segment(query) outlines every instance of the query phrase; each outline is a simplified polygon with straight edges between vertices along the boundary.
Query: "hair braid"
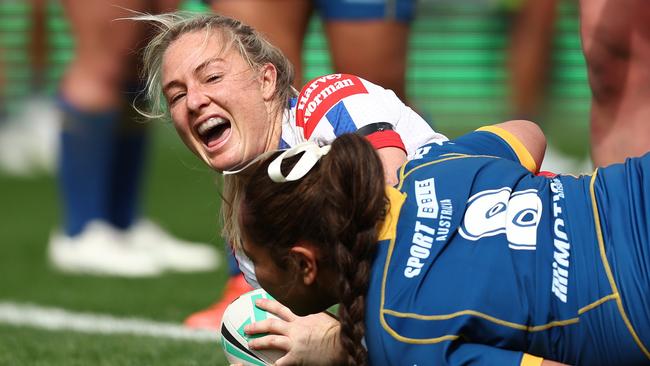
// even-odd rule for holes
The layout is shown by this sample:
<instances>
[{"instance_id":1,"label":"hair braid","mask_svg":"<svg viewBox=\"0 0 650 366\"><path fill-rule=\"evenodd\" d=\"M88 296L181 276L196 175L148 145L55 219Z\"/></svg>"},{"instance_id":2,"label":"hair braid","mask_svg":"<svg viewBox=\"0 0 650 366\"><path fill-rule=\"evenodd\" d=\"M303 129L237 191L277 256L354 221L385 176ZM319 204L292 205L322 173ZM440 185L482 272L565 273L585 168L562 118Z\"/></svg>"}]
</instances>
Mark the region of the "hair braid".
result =
<instances>
[{"instance_id":1,"label":"hair braid","mask_svg":"<svg viewBox=\"0 0 650 366\"><path fill-rule=\"evenodd\" d=\"M361 343L365 333L366 296L370 279L372 263L376 249L378 225L382 222L387 204L383 169L380 159L368 141L359 135L347 134L339 137L333 142L330 152L317 163L308 174L299 180L277 184L271 181L267 172L268 165L277 154L250 170L243 179L245 180L239 222L243 237L248 242L269 248L273 258L278 264L292 245L301 240L305 240L321 248L318 259L320 267L336 273L337 288L335 301L340 302L341 343L347 355L346 365L367 365L367 352ZM283 174L287 173L301 157L293 156L282 161ZM325 308L333 304L324 304Z\"/></svg>"},{"instance_id":2,"label":"hair braid","mask_svg":"<svg viewBox=\"0 0 650 366\"><path fill-rule=\"evenodd\" d=\"M348 354L348 365L367 365L367 353L362 344L362 340L365 333L365 296L368 288L372 257L374 253L375 246L366 244L370 241L374 243L376 239L376 230L369 230L357 234L357 239L351 249L340 243L336 246L335 255L341 274L339 285L341 292L339 315L341 326L341 343Z\"/></svg>"},{"instance_id":3,"label":"hair braid","mask_svg":"<svg viewBox=\"0 0 650 366\"><path fill-rule=\"evenodd\" d=\"M334 247L334 262L338 267L340 275L339 279L340 299L339 315L341 323L341 342L348 355L348 365L367 365L367 351L362 345L362 340L365 333L365 298L368 288L372 262L376 250L377 234L377 224L383 218L386 201L383 191L384 189L383 178L377 182L376 175L378 171L382 173L381 164L373 164L369 161L359 162L358 157L363 156L362 150L368 145L358 143L364 140L356 136L341 136L339 142L343 145L340 149L336 140L337 148L332 155L324 158L322 170L329 173L322 176L326 201L334 207L326 212L334 214L328 219L338 223L339 231L336 235L338 241ZM342 211L348 214L342 215Z\"/></svg>"}]
</instances>

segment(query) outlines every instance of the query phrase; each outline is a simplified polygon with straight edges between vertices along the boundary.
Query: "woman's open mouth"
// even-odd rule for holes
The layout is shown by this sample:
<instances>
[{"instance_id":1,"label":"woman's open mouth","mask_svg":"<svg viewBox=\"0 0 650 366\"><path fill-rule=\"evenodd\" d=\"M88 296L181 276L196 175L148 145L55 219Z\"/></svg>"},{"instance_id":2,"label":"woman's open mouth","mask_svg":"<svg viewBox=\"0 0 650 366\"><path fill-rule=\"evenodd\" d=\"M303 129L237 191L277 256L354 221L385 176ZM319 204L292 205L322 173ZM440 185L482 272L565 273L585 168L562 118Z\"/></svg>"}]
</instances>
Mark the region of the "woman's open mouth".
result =
<instances>
[{"instance_id":1,"label":"woman's open mouth","mask_svg":"<svg viewBox=\"0 0 650 366\"><path fill-rule=\"evenodd\" d=\"M227 138L230 134L231 125L230 121L221 117L212 117L200 125L198 127L197 131L201 140L209 149L217 146Z\"/></svg>"}]
</instances>

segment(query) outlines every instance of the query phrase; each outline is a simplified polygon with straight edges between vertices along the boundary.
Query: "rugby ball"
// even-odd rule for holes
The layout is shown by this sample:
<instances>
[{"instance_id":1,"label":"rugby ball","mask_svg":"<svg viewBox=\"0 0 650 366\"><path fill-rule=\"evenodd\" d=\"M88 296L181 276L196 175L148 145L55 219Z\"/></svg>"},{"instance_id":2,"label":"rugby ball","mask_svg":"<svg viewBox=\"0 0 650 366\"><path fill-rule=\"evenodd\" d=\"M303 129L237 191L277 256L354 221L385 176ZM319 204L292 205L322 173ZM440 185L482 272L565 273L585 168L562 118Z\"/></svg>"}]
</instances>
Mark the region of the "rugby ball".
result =
<instances>
[{"instance_id":1,"label":"rugby ball","mask_svg":"<svg viewBox=\"0 0 650 366\"><path fill-rule=\"evenodd\" d=\"M257 289L242 295L230 304L226 309L223 315L220 331L221 345L228 361L232 364L237 363L247 366L254 366L271 365L278 359L284 355L284 351L274 350L250 350L247 343L252 339L264 336L264 334L259 334L251 336L244 333L244 327L249 324L270 318L277 318L276 316L255 306L255 301L260 298L273 299L264 289Z\"/></svg>"}]
</instances>

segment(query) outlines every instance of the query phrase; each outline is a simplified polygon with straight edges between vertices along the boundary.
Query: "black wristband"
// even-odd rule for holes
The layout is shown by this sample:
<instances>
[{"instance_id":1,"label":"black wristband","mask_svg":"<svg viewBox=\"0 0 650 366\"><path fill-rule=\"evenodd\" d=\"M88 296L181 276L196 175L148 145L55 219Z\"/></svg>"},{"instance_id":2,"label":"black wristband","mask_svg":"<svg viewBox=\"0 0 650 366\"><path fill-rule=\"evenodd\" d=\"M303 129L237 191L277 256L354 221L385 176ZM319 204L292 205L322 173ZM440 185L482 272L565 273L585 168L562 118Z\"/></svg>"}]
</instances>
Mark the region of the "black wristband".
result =
<instances>
[{"instance_id":1,"label":"black wristband","mask_svg":"<svg viewBox=\"0 0 650 366\"><path fill-rule=\"evenodd\" d=\"M393 130L393 125L387 122L379 122L375 123L372 123L364 126L358 129L355 133L360 135L362 136L366 136L370 135L375 132L389 130Z\"/></svg>"}]
</instances>

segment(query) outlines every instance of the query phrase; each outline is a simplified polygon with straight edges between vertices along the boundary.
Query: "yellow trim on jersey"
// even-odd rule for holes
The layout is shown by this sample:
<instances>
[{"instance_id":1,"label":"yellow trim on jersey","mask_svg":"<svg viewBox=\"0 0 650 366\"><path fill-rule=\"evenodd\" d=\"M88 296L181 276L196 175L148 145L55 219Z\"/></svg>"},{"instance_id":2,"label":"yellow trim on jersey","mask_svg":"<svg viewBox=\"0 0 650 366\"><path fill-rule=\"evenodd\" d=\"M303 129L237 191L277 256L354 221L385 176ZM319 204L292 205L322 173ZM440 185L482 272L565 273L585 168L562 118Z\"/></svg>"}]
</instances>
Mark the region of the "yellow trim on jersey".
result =
<instances>
[{"instance_id":1,"label":"yellow trim on jersey","mask_svg":"<svg viewBox=\"0 0 650 366\"><path fill-rule=\"evenodd\" d=\"M628 330L636 343L648 359L650 359L650 353L639 338L632 325L624 309L619 291L615 282L611 268L607 258L602 231L594 188L596 179L598 172L597 168L591 178L590 185L590 192L593 214L601 260L605 269L607 277L616 300L617 306L620 314Z\"/></svg>"},{"instance_id":2,"label":"yellow trim on jersey","mask_svg":"<svg viewBox=\"0 0 650 366\"><path fill-rule=\"evenodd\" d=\"M389 201L389 208L381 228L379 231L378 240L386 240L395 238L399 214L402 206L406 198L406 194L399 191L393 187L387 186L386 189L386 195Z\"/></svg>"},{"instance_id":3,"label":"yellow trim on jersey","mask_svg":"<svg viewBox=\"0 0 650 366\"><path fill-rule=\"evenodd\" d=\"M455 312L450 314L434 315L426 315L411 313L404 313L388 309L382 309L382 313L402 318L408 318L420 320L432 320L436 321L443 320L447 320L458 317L468 315L483 319L499 325L523 331L534 332L546 330L553 327L570 325L580 322L578 317L550 322L545 324L534 326L530 326L516 323L500 319L478 311L472 310L464 310Z\"/></svg>"},{"instance_id":4,"label":"yellow trim on jersey","mask_svg":"<svg viewBox=\"0 0 650 366\"><path fill-rule=\"evenodd\" d=\"M403 203L406 198L406 194L399 191L406 177L417 169L430 165L454 159L482 157L495 157L478 155L455 155L424 163L413 168L405 173L405 165L399 170L400 182L397 188L387 187L387 195L391 203L397 202L396 206L392 204L385 223L380 233L380 240L390 240L382 280L380 307L380 323L386 332L399 341L415 344L429 344L458 339L460 335L450 334L434 338L422 339L416 339L402 336L390 327L384 316L389 315L397 317L431 321L446 320L462 316L473 316L486 320L495 324L527 332L537 332L560 326L566 326L579 323L579 316L563 320L558 320L539 325L532 325L520 324L504 320L475 310L467 309L448 314L432 315L425 315L413 313L405 313L385 308L385 299L387 275L395 244L397 220ZM578 316L594 309L608 301L615 300L620 304L620 297L617 291L613 293L603 297L579 309ZM603 242L596 209L594 215L596 221L597 233L599 243ZM605 267L608 272L608 277L611 273L608 265L605 261ZM638 338L630 326L629 328L637 341ZM593 194L593 176L592 178L592 198ZM600 253L605 253L603 248ZM624 314L624 320L628 319ZM645 350L639 341L641 348ZM618 309L622 309L621 304Z\"/></svg>"},{"instance_id":5,"label":"yellow trim on jersey","mask_svg":"<svg viewBox=\"0 0 650 366\"><path fill-rule=\"evenodd\" d=\"M521 361L520 366L541 366L543 361L543 358L524 353Z\"/></svg>"},{"instance_id":6,"label":"yellow trim on jersey","mask_svg":"<svg viewBox=\"0 0 650 366\"><path fill-rule=\"evenodd\" d=\"M400 170L399 175L399 185L396 187L399 191L403 186L405 178L415 171L421 168L446 161L459 159L464 158L473 158L482 157L497 158L493 156L481 155L469 155L457 154L459 155L453 154L455 155L433 161L426 162L416 166L411 169L407 172L405 172L406 168L406 164L404 164Z\"/></svg>"},{"instance_id":7,"label":"yellow trim on jersey","mask_svg":"<svg viewBox=\"0 0 650 366\"><path fill-rule=\"evenodd\" d=\"M495 126L485 126L476 130L479 131L485 131L490 132L498 136L504 140L515 152L521 164L525 167L530 171L534 173L538 172L538 168L532 156L521 141L510 132L502 128Z\"/></svg>"},{"instance_id":8,"label":"yellow trim on jersey","mask_svg":"<svg viewBox=\"0 0 650 366\"><path fill-rule=\"evenodd\" d=\"M605 302L612 300L615 300L619 298L619 294L610 294L588 305L583 307L578 310L578 314L580 315L597 307Z\"/></svg>"}]
</instances>

